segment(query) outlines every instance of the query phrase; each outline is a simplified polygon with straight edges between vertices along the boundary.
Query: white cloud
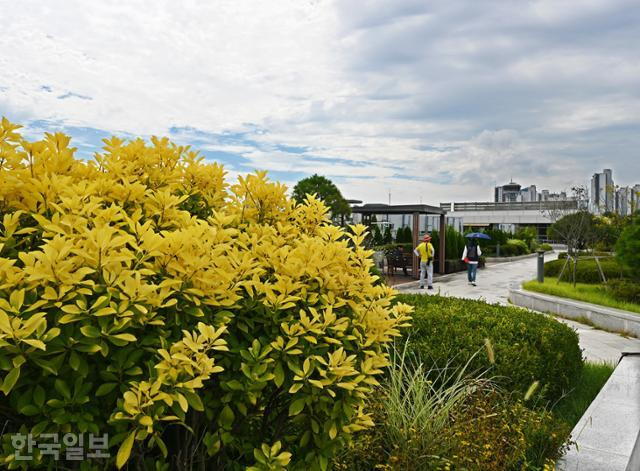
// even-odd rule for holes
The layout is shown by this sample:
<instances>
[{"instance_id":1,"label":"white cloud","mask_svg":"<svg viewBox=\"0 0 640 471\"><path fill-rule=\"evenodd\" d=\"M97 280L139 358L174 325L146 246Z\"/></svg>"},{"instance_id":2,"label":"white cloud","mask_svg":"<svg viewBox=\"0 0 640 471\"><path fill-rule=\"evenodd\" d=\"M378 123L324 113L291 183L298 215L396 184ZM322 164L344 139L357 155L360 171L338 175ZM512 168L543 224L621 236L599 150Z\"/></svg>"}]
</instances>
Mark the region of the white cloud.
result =
<instances>
[{"instance_id":1,"label":"white cloud","mask_svg":"<svg viewBox=\"0 0 640 471\"><path fill-rule=\"evenodd\" d=\"M420 0L309 0L185 2L154 1L100 2L23 0L3 3L0 15L0 113L22 122L43 118L62 126L75 126L135 134L168 134L183 143L198 143L204 151L239 154L243 169L252 166L272 170L283 176L318 172L333 177L349 197L384 201L389 188L396 202L491 198L491 186L512 177L520 182L561 191L603 167L626 169L618 173L628 184L640 179L640 168L634 164L640 144L640 68L635 44L640 43L640 7L635 0L537 0L532 2ZM93 144L82 136L85 148ZM287 152L293 146L304 150Z\"/></svg>"},{"instance_id":2,"label":"white cloud","mask_svg":"<svg viewBox=\"0 0 640 471\"><path fill-rule=\"evenodd\" d=\"M322 6L292 1L266 2L142 2L84 2L76 1L28 2L3 4L1 47L2 51L0 83L9 89L7 107L27 110L39 118L63 118L71 124L81 123L115 131L123 129L136 133L163 133L172 125L187 125L209 130L232 129L242 125L290 114L306 106L303 97L329 98L341 88L330 66L330 12ZM68 92L90 97L92 101L85 103L58 101L55 96ZM41 91L43 84L60 93Z\"/></svg>"}]
</instances>

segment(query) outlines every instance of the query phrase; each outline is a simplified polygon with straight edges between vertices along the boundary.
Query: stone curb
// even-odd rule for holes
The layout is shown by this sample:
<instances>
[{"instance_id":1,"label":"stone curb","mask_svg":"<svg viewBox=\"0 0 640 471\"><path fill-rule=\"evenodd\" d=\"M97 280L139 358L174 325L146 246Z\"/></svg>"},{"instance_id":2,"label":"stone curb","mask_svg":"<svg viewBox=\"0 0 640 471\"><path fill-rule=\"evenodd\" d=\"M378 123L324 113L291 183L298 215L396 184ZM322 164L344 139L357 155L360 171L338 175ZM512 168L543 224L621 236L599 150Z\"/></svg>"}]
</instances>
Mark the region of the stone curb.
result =
<instances>
[{"instance_id":1,"label":"stone curb","mask_svg":"<svg viewBox=\"0 0 640 471\"><path fill-rule=\"evenodd\" d=\"M419 284L419 280L397 284L392 286L392 288L400 291L409 289L418 288ZM461 273L466 273L464 272L456 272L443 275L434 275L433 282L434 280L434 285L438 282L445 282L454 277L454 275Z\"/></svg>"},{"instance_id":2,"label":"stone curb","mask_svg":"<svg viewBox=\"0 0 640 471\"><path fill-rule=\"evenodd\" d=\"M605 307L583 302L519 289L509 289L509 299L514 305L545 313L550 313L578 321L586 319L596 327L610 331L626 333L640 339L640 315L617 309Z\"/></svg>"}]
</instances>

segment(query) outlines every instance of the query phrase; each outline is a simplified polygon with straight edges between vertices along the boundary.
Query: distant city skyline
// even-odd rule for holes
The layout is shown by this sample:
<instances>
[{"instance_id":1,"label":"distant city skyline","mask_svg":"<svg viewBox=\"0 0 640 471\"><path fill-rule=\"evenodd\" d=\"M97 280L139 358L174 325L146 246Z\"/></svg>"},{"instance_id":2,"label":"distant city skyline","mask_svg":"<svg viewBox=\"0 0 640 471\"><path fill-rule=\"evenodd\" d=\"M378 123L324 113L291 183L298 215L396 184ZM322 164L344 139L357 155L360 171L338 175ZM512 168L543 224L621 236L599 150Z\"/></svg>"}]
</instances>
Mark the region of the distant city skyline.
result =
<instances>
[{"instance_id":1,"label":"distant city skyline","mask_svg":"<svg viewBox=\"0 0 640 471\"><path fill-rule=\"evenodd\" d=\"M404 203L492 199L493 187L514 179L526 185L532 183L556 193L589 181L595 169L610 168L625 187L639 181L640 117L640 70L635 43L640 45L640 4L637 0L535 1L523 2L488 1L354 0L175 2L163 1L97 2L24 0L3 3L0 19L0 114L23 125L29 139L58 129L71 135L81 157L90 158L104 138L113 134L123 137L162 135L201 150L205 159L225 164L230 180L255 169L268 170L272 178L292 186L299 180L316 172L333 180L347 199L381 202Z\"/></svg>"},{"instance_id":2,"label":"distant city skyline","mask_svg":"<svg viewBox=\"0 0 640 471\"><path fill-rule=\"evenodd\" d=\"M640 209L640 184L630 185L616 185L612 169L603 169L602 172L598 172L594 173L591 179L589 199L589 209L596 214L602 214L607 212L614 213L625 216L631 214Z\"/></svg>"}]
</instances>

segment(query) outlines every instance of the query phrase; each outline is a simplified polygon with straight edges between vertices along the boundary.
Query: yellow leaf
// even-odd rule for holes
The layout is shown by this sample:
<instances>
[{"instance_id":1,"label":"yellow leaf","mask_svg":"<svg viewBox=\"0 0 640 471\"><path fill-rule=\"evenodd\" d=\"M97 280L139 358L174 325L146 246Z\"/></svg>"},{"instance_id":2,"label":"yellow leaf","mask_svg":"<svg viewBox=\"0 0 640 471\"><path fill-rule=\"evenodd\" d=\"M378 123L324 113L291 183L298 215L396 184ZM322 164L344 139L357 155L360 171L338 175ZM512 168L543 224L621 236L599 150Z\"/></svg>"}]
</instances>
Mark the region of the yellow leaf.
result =
<instances>
[{"instance_id":1,"label":"yellow leaf","mask_svg":"<svg viewBox=\"0 0 640 471\"><path fill-rule=\"evenodd\" d=\"M120 334L110 335L111 338L116 338L114 339L122 340L128 342L135 342L137 339L134 335L126 333L122 333Z\"/></svg>"},{"instance_id":2,"label":"yellow leaf","mask_svg":"<svg viewBox=\"0 0 640 471\"><path fill-rule=\"evenodd\" d=\"M23 339L22 342L41 350L46 351L46 347L45 343L40 340L32 339Z\"/></svg>"},{"instance_id":3,"label":"yellow leaf","mask_svg":"<svg viewBox=\"0 0 640 471\"><path fill-rule=\"evenodd\" d=\"M129 459L135 438L136 432L135 430L131 432L121 445L118 451L116 459L116 465L118 469L121 469Z\"/></svg>"},{"instance_id":4,"label":"yellow leaf","mask_svg":"<svg viewBox=\"0 0 640 471\"><path fill-rule=\"evenodd\" d=\"M335 439L335 438L337 435L337 428L334 422L332 425L329 431L329 435L331 439Z\"/></svg>"},{"instance_id":5,"label":"yellow leaf","mask_svg":"<svg viewBox=\"0 0 640 471\"><path fill-rule=\"evenodd\" d=\"M153 425L153 420L150 416L146 415L139 419L139 423L144 426L148 426L146 427Z\"/></svg>"},{"instance_id":6,"label":"yellow leaf","mask_svg":"<svg viewBox=\"0 0 640 471\"><path fill-rule=\"evenodd\" d=\"M77 305L73 305L69 304L71 305L66 305L61 308L62 311L69 314L79 314L82 312Z\"/></svg>"},{"instance_id":7,"label":"yellow leaf","mask_svg":"<svg viewBox=\"0 0 640 471\"><path fill-rule=\"evenodd\" d=\"M181 408L184 412L187 412L188 408L188 403L186 399L182 394L178 393L175 396Z\"/></svg>"}]
</instances>

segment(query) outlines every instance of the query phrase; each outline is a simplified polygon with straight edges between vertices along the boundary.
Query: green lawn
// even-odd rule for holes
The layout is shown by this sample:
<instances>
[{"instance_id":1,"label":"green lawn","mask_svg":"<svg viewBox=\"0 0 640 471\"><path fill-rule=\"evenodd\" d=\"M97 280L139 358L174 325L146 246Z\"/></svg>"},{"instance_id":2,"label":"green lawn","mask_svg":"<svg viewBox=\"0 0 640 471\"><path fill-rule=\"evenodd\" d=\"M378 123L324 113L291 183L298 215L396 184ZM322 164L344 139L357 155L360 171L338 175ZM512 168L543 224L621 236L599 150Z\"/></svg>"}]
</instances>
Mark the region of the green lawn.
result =
<instances>
[{"instance_id":1,"label":"green lawn","mask_svg":"<svg viewBox=\"0 0 640 471\"><path fill-rule=\"evenodd\" d=\"M566 394L553 408L553 413L559 418L567 423L572 427L576 424L598 393L614 370L613 365L606 363L585 363L583 367L578 381L574 389Z\"/></svg>"},{"instance_id":2,"label":"green lawn","mask_svg":"<svg viewBox=\"0 0 640 471\"><path fill-rule=\"evenodd\" d=\"M620 301L612 297L601 284L595 284L577 283L575 289L572 283L564 282L557 283L557 278L553 277L545 277L545 282L541 284L534 280L524 283L523 288L527 290L555 296L573 299L586 302L619 309L636 313L640 313L640 305L628 302Z\"/></svg>"}]
</instances>

